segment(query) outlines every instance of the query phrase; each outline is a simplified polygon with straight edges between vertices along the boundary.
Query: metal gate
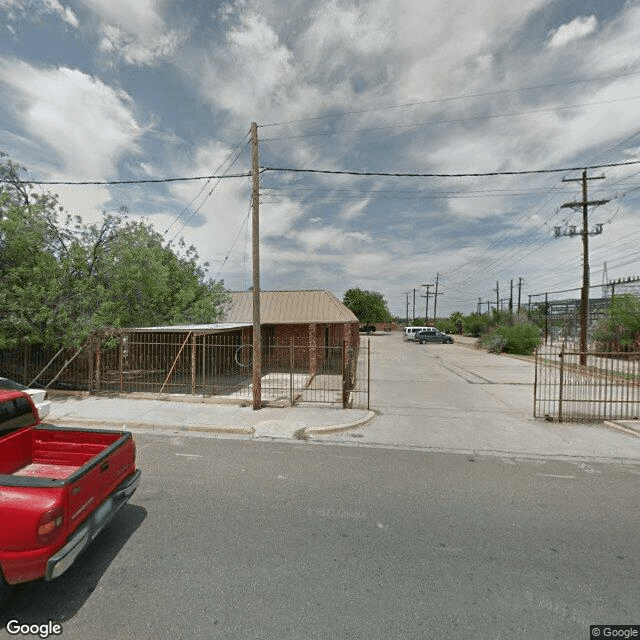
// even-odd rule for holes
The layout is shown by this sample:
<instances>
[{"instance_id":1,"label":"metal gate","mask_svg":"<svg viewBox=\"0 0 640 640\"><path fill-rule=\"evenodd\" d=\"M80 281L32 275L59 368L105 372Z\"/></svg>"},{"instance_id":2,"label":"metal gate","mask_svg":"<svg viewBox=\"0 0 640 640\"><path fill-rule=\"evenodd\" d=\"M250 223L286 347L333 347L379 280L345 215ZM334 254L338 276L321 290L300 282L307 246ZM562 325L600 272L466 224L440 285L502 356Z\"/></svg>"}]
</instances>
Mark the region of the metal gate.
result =
<instances>
[{"instance_id":1,"label":"metal gate","mask_svg":"<svg viewBox=\"0 0 640 640\"><path fill-rule=\"evenodd\" d=\"M640 420L640 352L579 351L564 344L554 345L541 345L535 353L534 416L561 422L583 422L613 420Z\"/></svg>"},{"instance_id":2,"label":"metal gate","mask_svg":"<svg viewBox=\"0 0 640 640\"><path fill-rule=\"evenodd\" d=\"M26 384L54 389L81 390L96 393L140 393L164 396L171 394L199 396L221 400L252 401L252 344L244 341L241 332L221 334L185 332L124 332L107 341L98 339L89 341L79 348L61 349L55 352L28 346L21 350L0 352L0 369L7 375ZM313 346L293 339L284 344L275 340L264 340L262 347L261 384L263 401L272 404L290 404L316 403L345 408L369 408L369 341L362 341L358 347L351 347L345 342L336 346Z\"/></svg>"}]
</instances>

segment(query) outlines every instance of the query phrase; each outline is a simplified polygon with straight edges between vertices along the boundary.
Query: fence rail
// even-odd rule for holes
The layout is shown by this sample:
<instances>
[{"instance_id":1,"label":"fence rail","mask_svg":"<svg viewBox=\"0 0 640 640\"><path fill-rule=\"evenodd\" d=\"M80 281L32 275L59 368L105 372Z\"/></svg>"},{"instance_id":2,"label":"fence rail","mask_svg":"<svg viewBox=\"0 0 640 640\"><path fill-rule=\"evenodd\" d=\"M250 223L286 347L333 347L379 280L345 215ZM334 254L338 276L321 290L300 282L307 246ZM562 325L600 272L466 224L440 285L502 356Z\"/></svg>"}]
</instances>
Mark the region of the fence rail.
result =
<instances>
[{"instance_id":1,"label":"fence rail","mask_svg":"<svg viewBox=\"0 0 640 640\"><path fill-rule=\"evenodd\" d=\"M21 349L0 351L0 370L4 376L35 387L87 391L94 393L119 393L180 394L251 402L252 398L252 345L242 341L241 334L198 334L194 332L178 333L135 333L123 334L108 342L97 340L87 342L82 348L66 348L56 351L37 346L27 346ZM261 348L262 399L268 403L320 403L331 406L368 408L369 341L362 341L359 347L350 347L345 343L334 346L313 346L291 339L286 344L266 339Z\"/></svg>"},{"instance_id":2,"label":"fence rail","mask_svg":"<svg viewBox=\"0 0 640 640\"><path fill-rule=\"evenodd\" d=\"M536 352L534 396L534 416L549 420L581 422L612 420L640 420L640 352L579 351L562 345L542 345Z\"/></svg>"}]
</instances>

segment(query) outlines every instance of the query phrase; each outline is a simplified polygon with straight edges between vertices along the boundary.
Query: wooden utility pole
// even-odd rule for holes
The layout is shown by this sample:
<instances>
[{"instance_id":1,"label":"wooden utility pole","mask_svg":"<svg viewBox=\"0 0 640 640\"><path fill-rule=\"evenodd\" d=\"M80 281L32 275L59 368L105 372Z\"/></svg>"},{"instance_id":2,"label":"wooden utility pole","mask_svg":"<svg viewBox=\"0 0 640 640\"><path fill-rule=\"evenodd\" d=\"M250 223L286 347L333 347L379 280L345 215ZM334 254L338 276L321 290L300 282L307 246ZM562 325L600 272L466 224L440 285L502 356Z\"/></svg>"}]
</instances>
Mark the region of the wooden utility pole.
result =
<instances>
[{"instance_id":1,"label":"wooden utility pole","mask_svg":"<svg viewBox=\"0 0 640 640\"><path fill-rule=\"evenodd\" d=\"M586 353L587 349L588 319L590 278L589 261L589 235L596 235L602 232L602 225L597 225L594 231L590 232L588 226L588 207L606 204L610 200L600 200L588 201L587 194L587 186L588 180L604 179L605 176L586 177L588 171L584 170L581 178L571 179L563 179L562 182L582 182L582 201L562 204L561 208L572 208L578 210L582 209L583 221L581 234L583 247L583 275L581 295L580 320L580 365L586 365L587 361ZM557 226L555 232L556 237L563 235L576 236L575 228L570 228L569 232L561 232Z\"/></svg>"},{"instance_id":2,"label":"wooden utility pole","mask_svg":"<svg viewBox=\"0 0 640 640\"><path fill-rule=\"evenodd\" d=\"M409 293L411 292L405 292L406 300L406 323L408 327L409 325Z\"/></svg>"},{"instance_id":3,"label":"wooden utility pole","mask_svg":"<svg viewBox=\"0 0 640 640\"><path fill-rule=\"evenodd\" d=\"M509 312L512 317L513 313L513 279L511 279L510 283L510 287L509 308Z\"/></svg>"},{"instance_id":4,"label":"wooden utility pole","mask_svg":"<svg viewBox=\"0 0 640 640\"><path fill-rule=\"evenodd\" d=\"M431 284L423 284L422 286L426 287L427 291L426 294L421 297L426 298L425 315L425 324L429 325L428 324L428 310L429 306L430 288L435 285Z\"/></svg>"},{"instance_id":5,"label":"wooden utility pole","mask_svg":"<svg viewBox=\"0 0 640 640\"><path fill-rule=\"evenodd\" d=\"M260 409L262 404L261 395L261 326L260 303L260 273L259 250L259 170L258 147L257 125L254 121L251 125L252 165L252 243L253 279L252 283L253 289L253 362L252 375L253 397L253 410Z\"/></svg>"},{"instance_id":6,"label":"wooden utility pole","mask_svg":"<svg viewBox=\"0 0 640 640\"><path fill-rule=\"evenodd\" d=\"M524 281L522 277L519 277L518 282L518 301L517 312L519 315L521 308L521 295L522 285Z\"/></svg>"},{"instance_id":7,"label":"wooden utility pole","mask_svg":"<svg viewBox=\"0 0 640 640\"><path fill-rule=\"evenodd\" d=\"M439 293L438 289L439 283L439 278L440 274L438 273L437 272L436 279L435 287L434 300L434 327L437 319L437 301L438 295L442 295L442 292Z\"/></svg>"}]
</instances>

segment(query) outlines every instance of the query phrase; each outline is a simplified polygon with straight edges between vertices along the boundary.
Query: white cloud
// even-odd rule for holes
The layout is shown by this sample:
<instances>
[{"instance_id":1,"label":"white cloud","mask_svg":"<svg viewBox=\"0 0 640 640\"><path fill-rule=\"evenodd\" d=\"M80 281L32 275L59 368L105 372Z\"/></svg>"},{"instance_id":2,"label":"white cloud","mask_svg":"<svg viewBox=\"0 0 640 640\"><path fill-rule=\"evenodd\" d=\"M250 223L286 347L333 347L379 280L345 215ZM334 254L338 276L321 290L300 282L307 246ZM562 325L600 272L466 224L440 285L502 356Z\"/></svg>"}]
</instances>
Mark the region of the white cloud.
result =
<instances>
[{"instance_id":1,"label":"white cloud","mask_svg":"<svg viewBox=\"0 0 640 640\"><path fill-rule=\"evenodd\" d=\"M96 186L89 186L80 188L72 186L58 185L51 188L57 194L66 211L72 215L80 215L86 224L92 224L101 222L103 218L103 212L107 211L109 203L111 199L111 195L108 187ZM59 174L53 174L50 179L63 181L68 180L70 176ZM59 222L64 222L61 217Z\"/></svg>"},{"instance_id":2,"label":"white cloud","mask_svg":"<svg viewBox=\"0 0 640 640\"><path fill-rule=\"evenodd\" d=\"M65 7L57 0L43 0L44 6L52 13L57 15L65 22L76 29L79 28L79 20L71 8Z\"/></svg>"},{"instance_id":3,"label":"white cloud","mask_svg":"<svg viewBox=\"0 0 640 640\"><path fill-rule=\"evenodd\" d=\"M0 9L7 11L9 20L15 20L19 17L33 19L48 15L56 15L66 23L74 28L78 29L80 25L79 21L76 15L70 7L62 5L58 0L0 0Z\"/></svg>"},{"instance_id":4,"label":"white cloud","mask_svg":"<svg viewBox=\"0 0 640 640\"><path fill-rule=\"evenodd\" d=\"M208 56L202 56L197 60L188 55L182 62L185 72L195 75L207 100L218 109L233 113L234 119L244 120L248 124L259 116L266 119L273 114L281 113L287 97L289 84L293 75L292 53L280 41L276 33L260 15L250 12L241 16L240 23L227 31L225 44Z\"/></svg>"},{"instance_id":5,"label":"white cloud","mask_svg":"<svg viewBox=\"0 0 640 640\"><path fill-rule=\"evenodd\" d=\"M371 198L363 198L363 199L347 207L342 212L340 217L344 220L351 220L362 216L364 211L371 202Z\"/></svg>"},{"instance_id":6,"label":"white cloud","mask_svg":"<svg viewBox=\"0 0 640 640\"><path fill-rule=\"evenodd\" d=\"M170 31L150 38L151 42L141 39L137 34L133 35L116 26L106 25L103 29L103 37L98 48L104 53L120 57L129 64L137 66L154 65L158 60L172 56L182 41L184 36L175 31Z\"/></svg>"},{"instance_id":7,"label":"white cloud","mask_svg":"<svg viewBox=\"0 0 640 640\"><path fill-rule=\"evenodd\" d=\"M155 0L137 0L133 2L114 0L78 0L90 9L106 23L118 26L132 34L136 34L140 36L150 36L155 35L162 31L165 27L163 20L159 15L157 9L162 3Z\"/></svg>"},{"instance_id":8,"label":"white cloud","mask_svg":"<svg viewBox=\"0 0 640 640\"><path fill-rule=\"evenodd\" d=\"M301 247L301 253L305 253L308 259L313 259L315 252L325 251L329 253L341 252L346 250L355 251L357 247L372 243L371 239L367 233L361 232L351 232L332 225L319 228L308 228L302 231L292 234Z\"/></svg>"},{"instance_id":9,"label":"white cloud","mask_svg":"<svg viewBox=\"0 0 640 640\"><path fill-rule=\"evenodd\" d=\"M116 90L80 71L66 67L56 68L39 68L24 62L0 60L0 82L6 86L6 95L11 96L12 102L24 129L54 150L62 160L63 173L77 177L106 177L114 175L119 160L125 153L137 153L137 141L142 132L132 114L130 97L122 91Z\"/></svg>"},{"instance_id":10,"label":"white cloud","mask_svg":"<svg viewBox=\"0 0 640 640\"><path fill-rule=\"evenodd\" d=\"M589 63L594 72L600 73L620 69L634 69L640 61L640 49L638 45L638 35L640 28L640 4L628 3L623 11L598 34L597 42L594 53L591 57Z\"/></svg>"},{"instance_id":11,"label":"white cloud","mask_svg":"<svg viewBox=\"0 0 640 640\"><path fill-rule=\"evenodd\" d=\"M573 41L583 38L592 33L596 30L598 23L597 17L594 14L587 17L577 17L570 22L562 25L556 29L550 32L547 45L551 48L557 48L562 47Z\"/></svg>"},{"instance_id":12,"label":"white cloud","mask_svg":"<svg viewBox=\"0 0 640 640\"><path fill-rule=\"evenodd\" d=\"M178 49L187 37L186 33L179 30L168 29L159 11L164 3L157 0L137 0L133 2L120 2L112 0L79 0L100 19L102 35L99 47L102 52L122 59L129 64L139 66L151 66L163 59L171 57Z\"/></svg>"}]
</instances>

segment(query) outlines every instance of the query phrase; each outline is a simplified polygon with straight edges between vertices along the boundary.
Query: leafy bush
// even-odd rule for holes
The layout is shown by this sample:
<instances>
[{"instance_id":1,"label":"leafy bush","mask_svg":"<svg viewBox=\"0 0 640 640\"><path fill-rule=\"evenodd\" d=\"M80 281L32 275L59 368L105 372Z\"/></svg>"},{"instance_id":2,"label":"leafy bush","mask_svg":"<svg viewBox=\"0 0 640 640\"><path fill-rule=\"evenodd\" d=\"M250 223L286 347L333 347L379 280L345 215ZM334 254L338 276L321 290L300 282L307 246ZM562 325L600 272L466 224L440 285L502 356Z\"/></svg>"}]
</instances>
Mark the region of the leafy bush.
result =
<instances>
[{"instance_id":1,"label":"leafy bush","mask_svg":"<svg viewBox=\"0 0 640 640\"><path fill-rule=\"evenodd\" d=\"M536 347L540 342L539 328L532 324L517 324L509 326L503 326L495 327L489 332L484 335L481 340L481 345L490 351L496 353L504 352L516 355L531 355Z\"/></svg>"},{"instance_id":2,"label":"leafy bush","mask_svg":"<svg viewBox=\"0 0 640 640\"><path fill-rule=\"evenodd\" d=\"M494 328L480 338L480 345L492 353L501 353L505 350L507 343L507 339L499 332L497 328Z\"/></svg>"},{"instance_id":3,"label":"leafy bush","mask_svg":"<svg viewBox=\"0 0 640 640\"><path fill-rule=\"evenodd\" d=\"M449 320L455 325L455 330L454 332L459 334L463 333L464 317L462 313L458 311L451 313Z\"/></svg>"},{"instance_id":4,"label":"leafy bush","mask_svg":"<svg viewBox=\"0 0 640 640\"><path fill-rule=\"evenodd\" d=\"M613 298L607 318L598 324L593 336L596 341L616 350L625 350L633 348L638 342L640 338L640 299L627 293Z\"/></svg>"},{"instance_id":5,"label":"leafy bush","mask_svg":"<svg viewBox=\"0 0 640 640\"><path fill-rule=\"evenodd\" d=\"M463 323L463 327L464 333L478 338L487 331L488 327L492 324L492 319L487 316L475 313L465 317Z\"/></svg>"},{"instance_id":6,"label":"leafy bush","mask_svg":"<svg viewBox=\"0 0 640 640\"><path fill-rule=\"evenodd\" d=\"M445 318L447 319L442 319L437 321L435 327L440 331L446 333L457 333L457 327L454 321L450 318Z\"/></svg>"}]
</instances>

